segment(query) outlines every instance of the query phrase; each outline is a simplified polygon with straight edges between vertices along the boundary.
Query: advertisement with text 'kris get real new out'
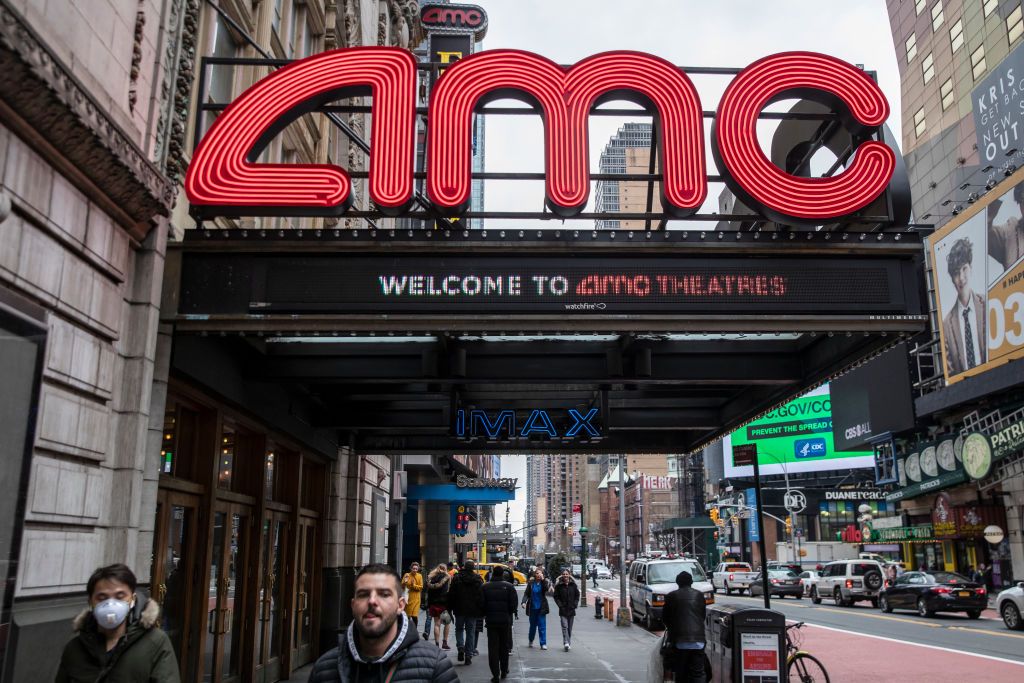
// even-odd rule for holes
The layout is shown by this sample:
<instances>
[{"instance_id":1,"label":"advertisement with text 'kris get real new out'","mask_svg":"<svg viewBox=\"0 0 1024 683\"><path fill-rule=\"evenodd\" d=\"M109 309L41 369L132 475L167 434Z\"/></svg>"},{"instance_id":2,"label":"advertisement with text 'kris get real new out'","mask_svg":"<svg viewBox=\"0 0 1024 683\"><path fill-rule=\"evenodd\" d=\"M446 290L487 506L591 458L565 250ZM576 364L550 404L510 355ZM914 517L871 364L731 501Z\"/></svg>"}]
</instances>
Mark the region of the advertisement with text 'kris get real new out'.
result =
<instances>
[{"instance_id":1,"label":"advertisement with text 'kris get real new out'","mask_svg":"<svg viewBox=\"0 0 1024 683\"><path fill-rule=\"evenodd\" d=\"M733 446L756 443L761 475L820 471L866 467L874 467L872 451L837 451L834 446L829 385L824 385L775 409L724 438L723 449L725 456L724 477L753 477L753 466L735 467L733 460Z\"/></svg>"}]
</instances>

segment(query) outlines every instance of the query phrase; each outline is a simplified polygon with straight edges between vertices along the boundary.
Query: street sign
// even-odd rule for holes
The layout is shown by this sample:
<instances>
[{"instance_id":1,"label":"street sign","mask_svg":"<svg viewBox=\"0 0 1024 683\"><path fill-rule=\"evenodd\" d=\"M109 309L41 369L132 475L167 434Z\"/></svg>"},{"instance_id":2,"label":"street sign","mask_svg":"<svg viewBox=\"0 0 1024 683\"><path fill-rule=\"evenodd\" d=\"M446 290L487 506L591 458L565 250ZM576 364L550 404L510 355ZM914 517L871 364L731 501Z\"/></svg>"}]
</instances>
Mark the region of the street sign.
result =
<instances>
[{"instance_id":1,"label":"street sign","mask_svg":"<svg viewBox=\"0 0 1024 683\"><path fill-rule=\"evenodd\" d=\"M1004 532L998 525L989 525L984 530L984 537L986 541L993 545L1001 543L1004 538Z\"/></svg>"},{"instance_id":2,"label":"street sign","mask_svg":"<svg viewBox=\"0 0 1024 683\"><path fill-rule=\"evenodd\" d=\"M805 494L801 490L792 489L786 491L784 495L784 506L786 510L792 514L798 514L806 509L807 501Z\"/></svg>"},{"instance_id":3,"label":"street sign","mask_svg":"<svg viewBox=\"0 0 1024 683\"><path fill-rule=\"evenodd\" d=\"M735 467L752 466L757 458L757 447L756 443L739 445L733 447L733 463Z\"/></svg>"}]
</instances>

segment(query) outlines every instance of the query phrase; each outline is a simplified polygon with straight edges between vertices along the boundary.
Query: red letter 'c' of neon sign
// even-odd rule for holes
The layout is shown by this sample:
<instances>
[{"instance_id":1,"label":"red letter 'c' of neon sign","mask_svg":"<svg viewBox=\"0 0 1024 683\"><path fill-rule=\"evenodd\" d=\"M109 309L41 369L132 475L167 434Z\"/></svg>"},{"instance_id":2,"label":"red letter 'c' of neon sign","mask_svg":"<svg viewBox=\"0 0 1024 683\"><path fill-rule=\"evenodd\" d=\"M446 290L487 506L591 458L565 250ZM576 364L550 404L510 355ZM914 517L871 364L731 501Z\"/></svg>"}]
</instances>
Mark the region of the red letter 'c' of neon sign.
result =
<instances>
[{"instance_id":1,"label":"red letter 'c' of neon sign","mask_svg":"<svg viewBox=\"0 0 1024 683\"><path fill-rule=\"evenodd\" d=\"M539 105L545 121L546 202L557 215L574 216L586 205L589 193L589 161L587 117L591 109L606 100L626 99L654 105L658 115L661 165L663 170L662 205L667 212L679 218L694 212L706 198L705 162L701 106L698 94L686 74L667 61L644 53L619 51L597 54L566 69L536 54L514 50L492 50L468 56L446 70L432 92L429 107L427 188L430 199L440 208L458 213L469 206L471 191L471 123L474 106L489 100L511 97Z\"/></svg>"},{"instance_id":2,"label":"red letter 'c' of neon sign","mask_svg":"<svg viewBox=\"0 0 1024 683\"><path fill-rule=\"evenodd\" d=\"M409 51L387 47L355 47L329 51L286 66L250 87L221 114L194 153L184 184L189 201L195 206L212 208L229 215L277 215L286 207L290 215L340 215L351 204L351 182L348 174L337 166L322 164L281 164L255 163L255 159L273 136L300 115L312 111L325 102L370 90L372 97L372 128L369 181L369 196L384 213L398 214L411 203L413 192L416 62Z\"/></svg>"},{"instance_id":3,"label":"red letter 'c' of neon sign","mask_svg":"<svg viewBox=\"0 0 1024 683\"><path fill-rule=\"evenodd\" d=\"M756 61L745 69L731 82L721 100L712 132L714 157L727 185L750 208L762 210L766 216L783 223L817 223L851 214L869 205L887 188L895 169L895 154L888 146L876 141L863 142L856 149L853 163L844 171L832 178L802 178L782 171L767 158L759 146L755 129L759 112L774 100L795 96L821 102L846 115L844 122L855 134L882 125L889 115L889 106L877 84L863 71L831 56L805 52L792 52L773 55Z\"/></svg>"}]
</instances>

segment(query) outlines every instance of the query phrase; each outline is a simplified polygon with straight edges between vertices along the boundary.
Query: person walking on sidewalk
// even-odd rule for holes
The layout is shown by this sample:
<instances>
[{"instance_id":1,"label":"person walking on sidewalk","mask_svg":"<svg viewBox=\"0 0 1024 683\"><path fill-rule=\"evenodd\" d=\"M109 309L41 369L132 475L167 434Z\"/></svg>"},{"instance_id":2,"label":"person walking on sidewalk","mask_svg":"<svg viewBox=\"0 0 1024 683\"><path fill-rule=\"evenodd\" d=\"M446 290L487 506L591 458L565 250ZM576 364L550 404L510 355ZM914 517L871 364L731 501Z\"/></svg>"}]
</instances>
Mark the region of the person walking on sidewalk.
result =
<instances>
[{"instance_id":1,"label":"person walking on sidewalk","mask_svg":"<svg viewBox=\"0 0 1024 683\"><path fill-rule=\"evenodd\" d=\"M499 679L507 677L509 669L509 656L511 647L510 628L514 614L518 611L518 598L515 588L505 580L505 572L500 569L492 572L492 579L482 587L484 599L484 614L486 621L489 668L492 674L491 683L497 683Z\"/></svg>"},{"instance_id":2,"label":"person walking on sidewalk","mask_svg":"<svg viewBox=\"0 0 1024 683\"><path fill-rule=\"evenodd\" d=\"M558 607L563 640L564 651L568 652L571 648L572 629L577 606L579 606L580 592L575 582L572 578L568 570L563 570L554 590L554 600Z\"/></svg>"},{"instance_id":3,"label":"person walking on sidewalk","mask_svg":"<svg viewBox=\"0 0 1024 683\"><path fill-rule=\"evenodd\" d=\"M476 654L477 620L483 616L483 606L482 579L475 571L475 563L471 560L466 560L461 570L453 577L448 597L449 607L455 616L457 659L469 665Z\"/></svg>"},{"instance_id":4,"label":"person walking on sidewalk","mask_svg":"<svg viewBox=\"0 0 1024 683\"><path fill-rule=\"evenodd\" d=\"M546 616L549 612L549 607L546 595L551 589L550 582L544 578L542 570L538 568L527 583L522 603L525 607L530 624L529 629L528 644L532 649L534 639L539 632L540 646L542 650L546 650Z\"/></svg>"},{"instance_id":5,"label":"person walking on sidewalk","mask_svg":"<svg viewBox=\"0 0 1024 683\"><path fill-rule=\"evenodd\" d=\"M338 637L338 644L317 660L310 674L309 683L348 683L354 681L389 681L393 683L458 683L459 679L448 657L434 645L421 639L411 619L403 613L405 602L400 577L393 567L383 564L369 564L357 573L351 607L354 621Z\"/></svg>"},{"instance_id":6,"label":"person walking on sidewalk","mask_svg":"<svg viewBox=\"0 0 1024 683\"><path fill-rule=\"evenodd\" d=\"M678 589L666 595L662 616L666 631L666 669L672 663L676 681L684 681L692 683L706 683L705 662L705 621L706 611L704 594L692 587L693 577L689 572L681 571L676 578Z\"/></svg>"},{"instance_id":7,"label":"person walking on sidewalk","mask_svg":"<svg viewBox=\"0 0 1024 683\"><path fill-rule=\"evenodd\" d=\"M415 627L418 627L418 617L421 607L421 595L423 588L423 577L420 571L420 566L418 562L413 562L410 566L410 570L402 578L402 586L406 589L407 593L405 611L412 621Z\"/></svg>"},{"instance_id":8,"label":"person walking on sidewalk","mask_svg":"<svg viewBox=\"0 0 1024 683\"><path fill-rule=\"evenodd\" d=\"M96 569L87 581L86 592L88 604L73 621L74 637L65 645L60 658L55 681L61 683L104 681L108 683L124 683L143 681L155 683L180 683L180 678L176 655L169 637L160 627L160 606L156 601L136 592L137 580L130 568L123 564L114 564Z\"/></svg>"},{"instance_id":9,"label":"person walking on sidewalk","mask_svg":"<svg viewBox=\"0 0 1024 683\"><path fill-rule=\"evenodd\" d=\"M445 651L450 649L447 641L449 636L451 619L446 617L448 613L448 594L450 587L451 579L444 564L440 564L427 576L426 590L427 612L423 634L423 639L428 641L433 621L433 633L435 644ZM443 624L443 641L441 638L442 626Z\"/></svg>"}]
</instances>

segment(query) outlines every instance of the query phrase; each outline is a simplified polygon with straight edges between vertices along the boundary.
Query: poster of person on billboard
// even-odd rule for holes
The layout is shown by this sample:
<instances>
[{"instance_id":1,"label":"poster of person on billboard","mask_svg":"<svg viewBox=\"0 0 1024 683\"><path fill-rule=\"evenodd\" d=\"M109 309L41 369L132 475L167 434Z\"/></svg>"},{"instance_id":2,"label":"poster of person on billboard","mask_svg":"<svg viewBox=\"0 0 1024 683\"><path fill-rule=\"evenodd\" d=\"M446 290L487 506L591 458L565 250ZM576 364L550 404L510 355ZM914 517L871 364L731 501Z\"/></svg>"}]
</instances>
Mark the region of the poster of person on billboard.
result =
<instances>
[{"instance_id":1,"label":"poster of person on billboard","mask_svg":"<svg viewBox=\"0 0 1024 683\"><path fill-rule=\"evenodd\" d=\"M998 363L1018 357L1024 353L1024 183L1024 174L1018 172L1011 178L1009 188L984 197L961 216L937 231L930 239L933 256L932 271L941 319L940 330L947 381L952 382L983 372Z\"/></svg>"}]
</instances>

